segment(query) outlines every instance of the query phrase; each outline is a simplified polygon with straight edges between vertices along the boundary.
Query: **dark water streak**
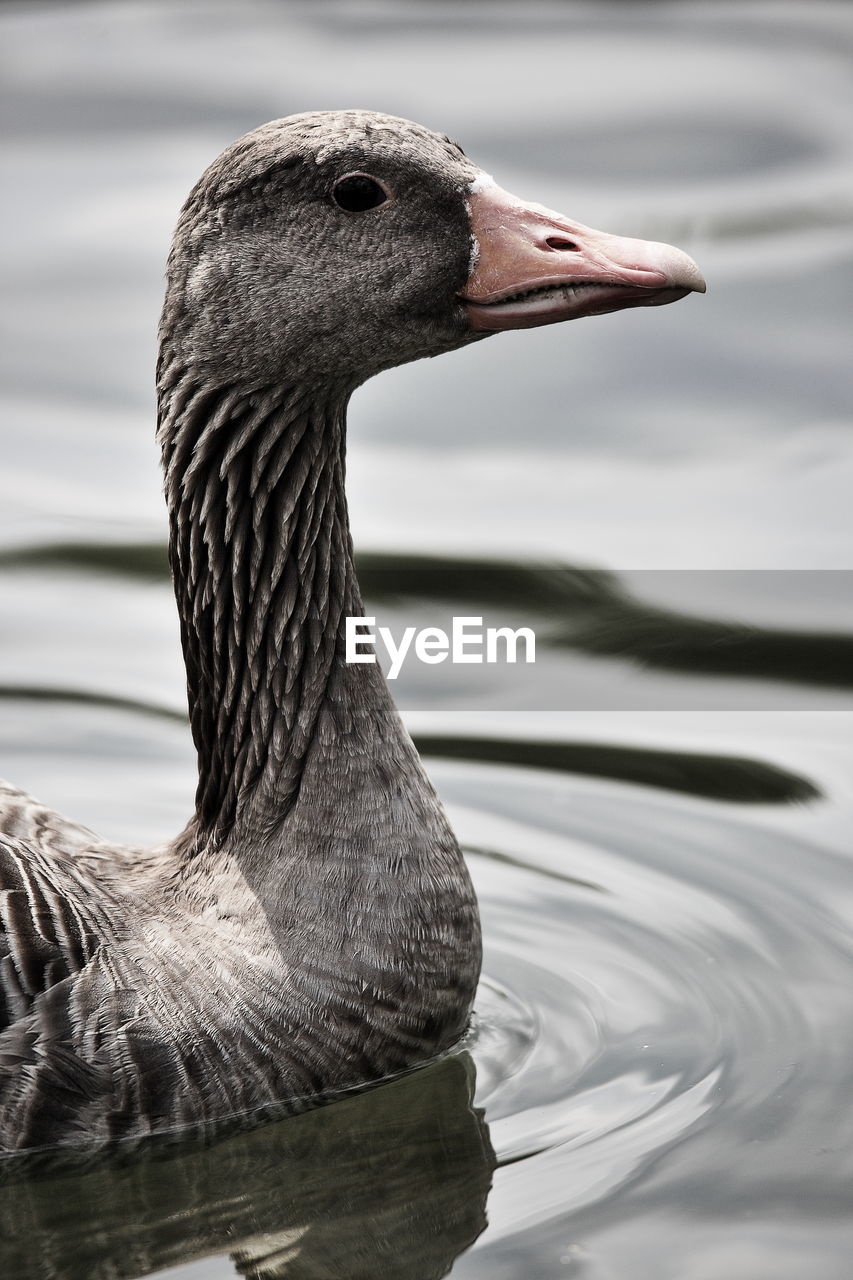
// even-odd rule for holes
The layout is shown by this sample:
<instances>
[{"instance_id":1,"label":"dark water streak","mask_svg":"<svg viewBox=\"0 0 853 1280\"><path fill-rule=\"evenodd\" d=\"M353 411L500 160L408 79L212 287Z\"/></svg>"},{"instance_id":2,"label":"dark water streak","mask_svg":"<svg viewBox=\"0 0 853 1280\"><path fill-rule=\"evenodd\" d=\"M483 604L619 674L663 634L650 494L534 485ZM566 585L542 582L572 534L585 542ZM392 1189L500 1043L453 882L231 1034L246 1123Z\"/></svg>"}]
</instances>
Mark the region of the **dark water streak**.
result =
<instances>
[{"instance_id":1,"label":"dark water streak","mask_svg":"<svg viewBox=\"0 0 853 1280\"><path fill-rule=\"evenodd\" d=\"M547 564L361 552L355 559L368 611L384 604L423 606L464 603L467 609L502 606L536 627L538 640L548 647L595 655L613 655L641 666L674 671L755 678L839 688L853 688L853 634L824 630L785 630L692 617L645 603L629 593L615 572ZM0 551L0 569L61 568L107 572L129 579L168 580L168 557L164 544L91 544L68 542ZM809 578L808 571L767 573L740 570L731 575L753 580L757 596L767 578L783 580L790 608L797 606L797 578ZM834 580L838 599L853 599L853 573L840 570L821 575Z\"/></svg>"}]
</instances>

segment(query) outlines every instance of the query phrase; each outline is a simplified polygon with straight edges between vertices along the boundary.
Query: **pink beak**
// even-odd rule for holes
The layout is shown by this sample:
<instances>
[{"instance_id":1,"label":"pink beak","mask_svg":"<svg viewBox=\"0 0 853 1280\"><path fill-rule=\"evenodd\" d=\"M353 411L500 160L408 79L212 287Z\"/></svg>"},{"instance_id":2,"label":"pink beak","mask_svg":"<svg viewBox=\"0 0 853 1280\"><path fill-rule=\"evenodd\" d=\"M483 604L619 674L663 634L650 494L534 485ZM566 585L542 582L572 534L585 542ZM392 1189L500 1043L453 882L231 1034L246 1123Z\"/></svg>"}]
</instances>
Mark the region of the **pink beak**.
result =
<instances>
[{"instance_id":1,"label":"pink beak","mask_svg":"<svg viewBox=\"0 0 853 1280\"><path fill-rule=\"evenodd\" d=\"M639 306L662 305L705 290L705 282L696 264L684 252L665 244L614 236L594 230L535 205L528 205L494 185L471 194L469 202L471 229L476 246L474 268L460 296L472 330L487 331L532 327Z\"/></svg>"}]
</instances>

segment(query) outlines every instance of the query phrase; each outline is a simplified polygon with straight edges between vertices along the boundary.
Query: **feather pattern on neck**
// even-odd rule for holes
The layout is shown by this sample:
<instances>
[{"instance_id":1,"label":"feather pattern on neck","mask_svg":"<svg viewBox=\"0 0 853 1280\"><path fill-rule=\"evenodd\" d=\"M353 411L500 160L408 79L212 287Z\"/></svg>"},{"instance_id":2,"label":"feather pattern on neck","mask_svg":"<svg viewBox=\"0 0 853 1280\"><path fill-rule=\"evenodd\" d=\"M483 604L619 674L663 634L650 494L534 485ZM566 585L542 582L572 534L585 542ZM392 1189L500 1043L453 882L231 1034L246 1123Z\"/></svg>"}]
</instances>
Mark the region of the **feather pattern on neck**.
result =
<instances>
[{"instance_id":1,"label":"feather pattern on neck","mask_svg":"<svg viewBox=\"0 0 853 1280\"><path fill-rule=\"evenodd\" d=\"M343 615L361 608L353 569L344 486L345 411L349 388L276 387L253 390L232 386L209 389L186 370L173 371L164 358L160 371L160 437L171 526L170 557L181 623L192 731L198 755L199 781L190 844L210 840L217 844L260 793L277 797L272 813L253 813L254 823L279 822L292 806L339 646ZM275 785L258 788L261 777Z\"/></svg>"}]
</instances>

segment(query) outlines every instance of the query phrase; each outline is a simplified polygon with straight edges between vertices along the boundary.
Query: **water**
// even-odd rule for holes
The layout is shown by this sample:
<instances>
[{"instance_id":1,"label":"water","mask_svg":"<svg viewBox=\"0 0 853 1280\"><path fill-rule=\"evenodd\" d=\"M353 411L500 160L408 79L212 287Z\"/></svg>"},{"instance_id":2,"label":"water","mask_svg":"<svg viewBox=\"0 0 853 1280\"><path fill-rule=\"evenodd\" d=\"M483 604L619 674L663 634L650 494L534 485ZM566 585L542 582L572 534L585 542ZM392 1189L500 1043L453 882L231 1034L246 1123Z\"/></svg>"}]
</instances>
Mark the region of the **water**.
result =
<instances>
[{"instance_id":1,"label":"water","mask_svg":"<svg viewBox=\"0 0 853 1280\"><path fill-rule=\"evenodd\" d=\"M536 670L407 668L395 691L467 852L482 905L486 955L474 1029L456 1054L404 1080L206 1148L187 1143L82 1169L41 1167L3 1187L0 1263L14 1277L398 1276L648 1278L848 1276L853 1234L849 1064L853 1047L853 936L850 513L851 60L853 17L844 5L281 5L5 5L7 134L2 153L16 198L3 206L9 306L2 350L5 459L0 483L1 773L110 838L157 841L185 821L194 785L151 421L153 338L168 232L188 184L227 140L262 120L302 108L351 104L390 110L448 130L507 187L611 230L676 241L702 262L710 293L672 307L502 338L377 379L352 404L349 485L367 603L386 624L441 622L454 612L537 627Z\"/></svg>"}]
</instances>

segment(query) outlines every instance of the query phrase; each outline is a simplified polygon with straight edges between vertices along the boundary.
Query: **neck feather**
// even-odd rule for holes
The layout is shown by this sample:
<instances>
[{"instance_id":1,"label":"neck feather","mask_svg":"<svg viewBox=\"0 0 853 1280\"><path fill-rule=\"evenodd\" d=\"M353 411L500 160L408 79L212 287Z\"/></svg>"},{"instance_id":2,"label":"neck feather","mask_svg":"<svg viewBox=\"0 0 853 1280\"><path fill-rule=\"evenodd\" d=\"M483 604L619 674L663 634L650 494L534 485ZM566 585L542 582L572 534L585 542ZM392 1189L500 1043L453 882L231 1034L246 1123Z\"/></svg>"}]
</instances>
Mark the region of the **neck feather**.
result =
<instances>
[{"instance_id":1,"label":"neck feather","mask_svg":"<svg viewBox=\"0 0 853 1280\"><path fill-rule=\"evenodd\" d=\"M285 817L297 796L305 758L334 666L342 660L343 616L361 609L353 567L344 484L345 412L349 389L209 387L186 370L161 370L159 429L170 518L170 556L186 665L191 728L198 755L199 777L191 844L219 840L251 806L253 794L275 795L276 814L260 815L260 820Z\"/></svg>"}]
</instances>

